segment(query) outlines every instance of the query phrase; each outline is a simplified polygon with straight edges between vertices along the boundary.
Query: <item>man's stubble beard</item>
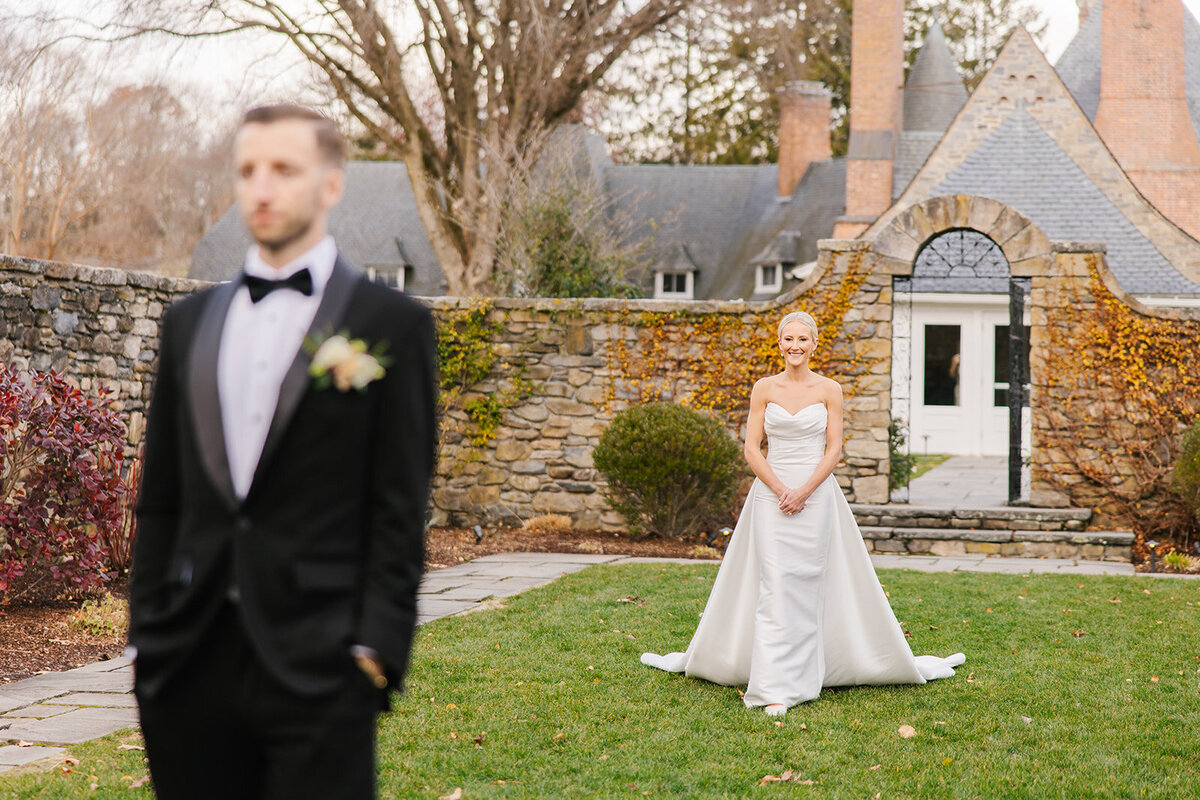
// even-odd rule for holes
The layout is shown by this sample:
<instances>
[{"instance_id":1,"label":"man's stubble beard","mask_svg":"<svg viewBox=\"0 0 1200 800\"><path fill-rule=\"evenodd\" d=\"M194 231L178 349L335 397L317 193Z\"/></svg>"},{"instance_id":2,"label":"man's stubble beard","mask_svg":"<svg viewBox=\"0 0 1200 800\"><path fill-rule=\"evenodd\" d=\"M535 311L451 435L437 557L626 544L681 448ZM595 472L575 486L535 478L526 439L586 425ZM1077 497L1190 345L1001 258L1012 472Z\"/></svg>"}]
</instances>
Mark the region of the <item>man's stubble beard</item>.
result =
<instances>
[{"instance_id":1,"label":"man's stubble beard","mask_svg":"<svg viewBox=\"0 0 1200 800\"><path fill-rule=\"evenodd\" d=\"M316 215L310 215L291 226L274 239L267 239L255 237L257 244L266 251L273 254L277 254L285 250L294 243L304 238L311 231Z\"/></svg>"}]
</instances>

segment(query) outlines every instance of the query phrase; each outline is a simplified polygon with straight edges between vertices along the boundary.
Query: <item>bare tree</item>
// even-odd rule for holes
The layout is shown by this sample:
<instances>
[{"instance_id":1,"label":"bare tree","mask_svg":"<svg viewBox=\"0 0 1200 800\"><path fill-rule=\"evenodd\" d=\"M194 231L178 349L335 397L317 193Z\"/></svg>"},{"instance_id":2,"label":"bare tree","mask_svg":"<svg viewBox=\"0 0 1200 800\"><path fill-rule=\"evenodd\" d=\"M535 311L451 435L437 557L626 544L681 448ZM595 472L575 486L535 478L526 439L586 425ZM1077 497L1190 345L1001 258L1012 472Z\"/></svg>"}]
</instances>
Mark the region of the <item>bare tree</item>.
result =
<instances>
[{"instance_id":1,"label":"bare tree","mask_svg":"<svg viewBox=\"0 0 1200 800\"><path fill-rule=\"evenodd\" d=\"M363 0L213 0L200 4L183 0L126 0L120 25L107 29L134 36L156 31L182 36L204 36L256 28L285 38L320 72L351 117L406 164L416 194L418 211L453 295L474 294L489 290L501 217L493 198L505 196L513 157L524 159L541 131L567 118L587 91L633 43L676 15L689 0L509 0ZM433 120L419 108L420 86L432 79L439 106Z\"/></svg>"},{"instance_id":2,"label":"bare tree","mask_svg":"<svg viewBox=\"0 0 1200 800\"><path fill-rule=\"evenodd\" d=\"M87 67L76 54L24 41L11 34L0 41L0 119L6 134L0 141L0 172L7 190L4 194L4 252L53 259L64 236L89 209L77 202L78 191L106 142L91 129L91 115L77 111L90 108L98 85L87 80Z\"/></svg>"},{"instance_id":3,"label":"bare tree","mask_svg":"<svg viewBox=\"0 0 1200 800\"><path fill-rule=\"evenodd\" d=\"M104 52L73 46L35 29L0 39L0 124L7 135L0 137L0 218L3 224L2 251L17 255L182 272L195 243L224 209L230 198L226 145L219 127L197 125L196 114L163 85L109 87L106 78L109 64Z\"/></svg>"}]
</instances>

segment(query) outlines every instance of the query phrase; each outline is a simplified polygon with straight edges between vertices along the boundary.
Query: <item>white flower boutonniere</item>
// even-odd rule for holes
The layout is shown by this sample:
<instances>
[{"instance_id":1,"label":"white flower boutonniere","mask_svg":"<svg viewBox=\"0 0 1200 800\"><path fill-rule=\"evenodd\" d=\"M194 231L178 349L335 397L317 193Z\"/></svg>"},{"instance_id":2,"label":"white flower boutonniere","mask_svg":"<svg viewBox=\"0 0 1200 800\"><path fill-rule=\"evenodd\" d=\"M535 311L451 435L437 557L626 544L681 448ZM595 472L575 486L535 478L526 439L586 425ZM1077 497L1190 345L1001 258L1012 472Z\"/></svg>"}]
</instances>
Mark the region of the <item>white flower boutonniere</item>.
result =
<instances>
[{"instance_id":1,"label":"white flower boutonniere","mask_svg":"<svg viewBox=\"0 0 1200 800\"><path fill-rule=\"evenodd\" d=\"M326 337L318 342L305 342L313 357L308 371L318 390L332 385L342 392L352 390L364 391L369 384L384 377L389 360L383 355L387 345L383 342L370 349L363 339L350 339L344 332Z\"/></svg>"}]
</instances>

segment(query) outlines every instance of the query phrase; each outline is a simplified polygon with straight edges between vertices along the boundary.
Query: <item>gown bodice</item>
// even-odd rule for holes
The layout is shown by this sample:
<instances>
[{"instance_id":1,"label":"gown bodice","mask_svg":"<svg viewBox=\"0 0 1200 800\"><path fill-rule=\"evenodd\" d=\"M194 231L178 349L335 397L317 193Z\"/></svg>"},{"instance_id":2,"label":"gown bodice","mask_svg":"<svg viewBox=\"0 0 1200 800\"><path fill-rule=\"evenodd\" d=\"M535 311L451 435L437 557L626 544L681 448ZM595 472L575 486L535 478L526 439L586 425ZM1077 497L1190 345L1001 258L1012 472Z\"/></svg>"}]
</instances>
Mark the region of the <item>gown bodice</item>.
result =
<instances>
[{"instance_id":1,"label":"gown bodice","mask_svg":"<svg viewBox=\"0 0 1200 800\"><path fill-rule=\"evenodd\" d=\"M767 463L782 478L781 471L790 473L794 468L815 466L825 454L826 441L827 409L823 403L814 403L790 415L783 406L769 401L764 412L764 429L768 438Z\"/></svg>"}]
</instances>

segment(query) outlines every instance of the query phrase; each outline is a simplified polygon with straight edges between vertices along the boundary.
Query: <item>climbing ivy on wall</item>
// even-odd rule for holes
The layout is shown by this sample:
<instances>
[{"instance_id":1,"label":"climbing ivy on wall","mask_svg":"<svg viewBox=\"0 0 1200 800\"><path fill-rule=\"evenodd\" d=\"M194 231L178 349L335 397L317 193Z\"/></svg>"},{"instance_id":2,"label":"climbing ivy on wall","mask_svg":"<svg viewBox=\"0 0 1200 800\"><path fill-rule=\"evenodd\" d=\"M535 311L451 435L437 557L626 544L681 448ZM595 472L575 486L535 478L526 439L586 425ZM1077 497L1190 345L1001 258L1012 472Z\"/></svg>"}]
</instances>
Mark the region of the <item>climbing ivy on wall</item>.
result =
<instances>
[{"instance_id":1,"label":"climbing ivy on wall","mask_svg":"<svg viewBox=\"0 0 1200 800\"><path fill-rule=\"evenodd\" d=\"M1077 281L1047 310L1045 364L1042 370L1044 398L1038 403L1045 420L1041 445L1045 453L1045 479L1079 505L1096 508L1107 520L1130 526L1145 538L1176 536L1185 542L1198 532L1179 497L1170 491L1171 472L1178 457L1182 434L1200 413L1200 320L1169 320L1141 314L1110 292L1103 281L1096 255L1085 256L1090 296Z\"/></svg>"},{"instance_id":2,"label":"climbing ivy on wall","mask_svg":"<svg viewBox=\"0 0 1200 800\"><path fill-rule=\"evenodd\" d=\"M777 345L776 324L787 312L806 310L818 321L820 345L811 362L814 370L840 381L847 396L855 394L855 377L870 371L871 365L881 360L871 349L844 335L849 310L860 300L860 292L874 264L864 265L864 251L848 253L845 270L784 307L738 314L676 310L665 312L625 312L613 330L631 326L639 330L632 344L618 335L608 353L613 380L609 388L609 400L642 403L671 400L690 407L712 411L725 418L729 428L738 429L747 414L750 388L757 379L781 370L783 364Z\"/></svg>"},{"instance_id":3,"label":"climbing ivy on wall","mask_svg":"<svg viewBox=\"0 0 1200 800\"><path fill-rule=\"evenodd\" d=\"M523 361L504 361L492 340L503 326L507 315L494 316L492 302L480 298L464 308L445 311L438 315L437 336L437 353L440 376L439 406L444 427L455 429L461 426L453 411L460 410L466 416L466 430L460 430L475 446L482 446L493 440L506 410L530 394L531 386L523 377L524 365ZM497 368L504 373L508 386L501 391L477 391L477 385L488 379Z\"/></svg>"}]
</instances>

